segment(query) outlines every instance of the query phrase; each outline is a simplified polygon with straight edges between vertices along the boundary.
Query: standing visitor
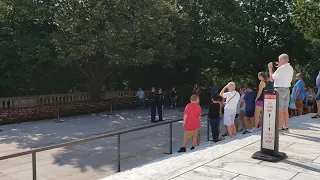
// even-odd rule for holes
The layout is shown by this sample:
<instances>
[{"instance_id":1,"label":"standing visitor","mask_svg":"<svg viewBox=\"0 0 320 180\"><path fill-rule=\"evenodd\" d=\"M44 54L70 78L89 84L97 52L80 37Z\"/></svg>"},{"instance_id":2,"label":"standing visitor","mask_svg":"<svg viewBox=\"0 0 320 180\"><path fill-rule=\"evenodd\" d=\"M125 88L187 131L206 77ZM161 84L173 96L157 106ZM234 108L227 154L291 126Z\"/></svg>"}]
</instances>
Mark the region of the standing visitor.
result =
<instances>
[{"instance_id":1,"label":"standing visitor","mask_svg":"<svg viewBox=\"0 0 320 180\"><path fill-rule=\"evenodd\" d=\"M151 115L151 122L154 123L157 121L155 119L156 115L156 110L157 100L157 96L155 91L155 87L152 87L151 92L150 92L148 97L150 105Z\"/></svg>"},{"instance_id":2,"label":"standing visitor","mask_svg":"<svg viewBox=\"0 0 320 180\"><path fill-rule=\"evenodd\" d=\"M241 134L244 134L252 132L252 131L255 126L254 112L255 110L255 101L257 94L254 90L254 88L252 84L249 84L247 88L247 91L244 97L242 104L245 105L244 121L245 125L245 131Z\"/></svg>"},{"instance_id":3,"label":"standing visitor","mask_svg":"<svg viewBox=\"0 0 320 180\"><path fill-rule=\"evenodd\" d=\"M239 93L235 90L236 86L234 82L230 82L221 90L220 95L222 98L226 98L226 101L224 109L224 117L223 115L224 120L224 124L225 126L226 124L229 137L231 137L236 136L237 132L236 133L236 128L234 124L234 120L236 115L237 107L240 97ZM228 90L228 92L224 93L227 88Z\"/></svg>"},{"instance_id":4,"label":"standing visitor","mask_svg":"<svg viewBox=\"0 0 320 180\"><path fill-rule=\"evenodd\" d=\"M242 127L240 131L244 131L246 129L244 119L245 108L245 104L242 104L242 103L244 99L245 94L245 90L246 89L242 88L240 90L240 101L239 99L240 105L240 112L239 117L241 121L242 125L241 127Z\"/></svg>"},{"instance_id":5,"label":"standing visitor","mask_svg":"<svg viewBox=\"0 0 320 180\"><path fill-rule=\"evenodd\" d=\"M237 109L235 118L234 122L236 129L237 133L239 129L239 123L240 125L239 120L240 122L240 118L239 115L240 117L241 108L241 104L240 100L241 98L240 89L237 89L236 87L236 91L239 92L240 96L240 97L239 101L237 105Z\"/></svg>"},{"instance_id":6,"label":"standing visitor","mask_svg":"<svg viewBox=\"0 0 320 180\"><path fill-rule=\"evenodd\" d=\"M297 110L297 115L299 116L303 114L303 108L304 94L305 84L302 78L302 73L297 73L296 75L296 79L297 81L294 86L292 90L291 97L292 99L293 97Z\"/></svg>"},{"instance_id":7,"label":"standing visitor","mask_svg":"<svg viewBox=\"0 0 320 180\"><path fill-rule=\"evenodd\" d=\"M305 87L304 93L305 91L304 96L304 100L305 98L304 103L304 112L307 113L308 113L308 108L307 101L308 103L308 98L310 95L310 90L309 92L310 87L306 88Z\"/></svg>"},{"instance_id":8,"label":"standing visitor","mask_svg":"<svg viewBox=\"0 0 320 180\"><path fill-rule=\"evenodd\" d=\"M177 94L177 90L176 92L175 87L173 87L170 95L171 99L171 107L176 107L177 97L178 97Z\"/></svg>"},{"instance_id":9,"label":"standing visitor","mask_svg":"<svg viewBox=\"0 0 320 180\"><path fill-rule=\"evenodd\" d=\"M199 132L201 125L201 114L202 114L200 105L197 103L199 103L199 99L198 96L194 95L193 94L190 98L190 103L185 107L183 121L184 132L184 136L183 145L178 152L186 152L186 147L188 143L189 140L192 139L192 145L191 150L193 150L197 144L198 142L198 138Z\"/></svg>"},{"instance_id":10,"label":"standing visitor","mask_svg":"<svg viewBox=\"0 0 320 180\"><path fill-rule=\"evenodd\" d=\"M218 95L218 86L214 85L212 85L211 90L211 99L214 95Z\"/></svg>"},{"instance_id":11,"label":"standing visitor","mask_svg":"<svg viewBox=\"0 0 320 180\"><path fill-rule=\"evenodd\" d=\"M316 99L317 113L316 115L311 118L320 118L320 70L319 73L316 79L317 93L315 99Z\"/></svg>"},{"instance_id":12,"label":"standing visitor","mask_svg":"<svg viewBox=\"0 0 320 180\"><path fill-rule=\"evenodd\" d=\"M315 100L316 95L313 88L309 88L308 93L309 91L309 94L307 98L306 99L307 111L308 113L312 113L313 112L313 108Z\"/></svg>"},{"instance_id":13,"label":"standing visitor","mask_svg":"<svg viewBox=\"0 0 320 180\"><path fill-rule=\"evenodd\" d=\"M163 121L163 116L164 100L165 98L163 94L162 93L162 89L160 88L159 87L158 92L156 95L157 99L157 105L158 117L159 117L158 121Z\"/></svg>"},{"instance_id":14,"label":"standing visitor","mask_svg":"<svg viewBox=\"0 0 320 180\"><path fill-rule=\"evenodd\" d=\"M220 105L219 100L219 96L217 95L213 95L212 100L212 102L209 108L208 115L208 119L210 123L212 133L212 137L214 142L218 142L219 140L219 136L220 118L220 114L222 106Z\"/></svg>"},{"instance_id":15,"label":"standing visitor","mask_svg":"<svg viewBox=\"0 0 320 180\"><path fill-rule=\"evenodd\" d=\"M255 105L254 120L255 118L254 126L256 129L259 128L260 120L262 115L264 104L264 94L265 88L267 84L268 78L266 73L264 72L259 72L258 74L258 78L260 81L258 89L258 92L255 101Z\"/></svg>"},{"instance_id":16,"label":"standing visitor","mask_svg":"<svg viewBox=\"0 0 320 180\"><path fill-rule=\"evenodd\" d=\"M273 81L275 90L278 92L279 98L279 130L284 130L289 131L288 127L289 115L288 109L290 98L290 90L293 74L293 69L289 62L289 56L286 54L281 54L278 59L280 61L276 62L278 69L274 72L273 73L274 63L272 62L271 61L268 65L270 77L271 81ZM283 123L284 121L284 125L283 127Z\"/></svg>"},{"instance_id":17,"label":"standing visitor","mask_svg":"<svg viewBox=\"0 0 320 180\"><path fill-rule=\"evenodd\" d=\"M200 89L198 85L199 84L194 84L193 90L192 93L193 95L197 95L199 98L200 94Z\"/></svg>"},{"instance_id":18,"label":"standing visitor","mask_svg":"<svg viewBox=\"0 0 320 180\"><path fill-rule=\"evenodd\" d=\"M289 116L290 118L296 116L297 116L298 112L297 114L297 110L295 102L294 97L291 97L290 95L289 110Z\"/></svg>"},{"instance_id":19,"label":"standing visitor","mask_svg":"<svg viewBox=\"0 0 320 180\"><path fill-rule=\"evenodd\" d=\"M139 99L139 104L140 108L144 108L145 106L145 93L144 92L140 87L137 93L137 95Z\"/></svg>"}]
</instances>

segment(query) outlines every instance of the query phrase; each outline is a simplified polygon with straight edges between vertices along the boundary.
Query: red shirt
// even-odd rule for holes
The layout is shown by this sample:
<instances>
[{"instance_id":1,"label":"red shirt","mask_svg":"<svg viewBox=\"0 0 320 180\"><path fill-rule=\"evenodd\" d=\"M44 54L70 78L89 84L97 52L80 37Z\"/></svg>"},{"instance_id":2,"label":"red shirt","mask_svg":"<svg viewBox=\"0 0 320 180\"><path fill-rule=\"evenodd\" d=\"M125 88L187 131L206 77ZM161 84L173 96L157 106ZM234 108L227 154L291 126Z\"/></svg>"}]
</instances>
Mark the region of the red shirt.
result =
<instances>
[{"instance_id":1,"label":"red shirt","mask_svg":"<svg viewBox=\"0 0 320 180\"><path fill-rule=\"evenodd\" d=\"M200 105L195 103L190 103L185 107L184 114L188 116L187 117L185 124L185 131L192 131L200 128L201 126L200 118L202 114Z\"/></svg>"}]
</instances>

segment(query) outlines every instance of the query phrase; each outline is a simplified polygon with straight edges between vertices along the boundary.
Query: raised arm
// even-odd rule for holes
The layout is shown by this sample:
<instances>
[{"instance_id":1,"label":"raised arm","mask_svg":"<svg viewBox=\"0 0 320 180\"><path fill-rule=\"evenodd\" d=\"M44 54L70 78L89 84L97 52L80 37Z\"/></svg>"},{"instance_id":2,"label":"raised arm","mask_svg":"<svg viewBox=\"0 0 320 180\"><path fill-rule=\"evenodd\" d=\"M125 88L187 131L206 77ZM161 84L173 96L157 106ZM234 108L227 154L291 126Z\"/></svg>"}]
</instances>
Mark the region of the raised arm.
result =
<instances>
[{"instance_id":1,"label":"raised arm","mask_svg":"<svg viewBox=\"0 0 320 180\"><path fill-rule=\"evenodd\" d=\"M224 98L223 95L229 84L227 84L221 91L219 94L222 98Z\"/></svg>"}]
</instances>

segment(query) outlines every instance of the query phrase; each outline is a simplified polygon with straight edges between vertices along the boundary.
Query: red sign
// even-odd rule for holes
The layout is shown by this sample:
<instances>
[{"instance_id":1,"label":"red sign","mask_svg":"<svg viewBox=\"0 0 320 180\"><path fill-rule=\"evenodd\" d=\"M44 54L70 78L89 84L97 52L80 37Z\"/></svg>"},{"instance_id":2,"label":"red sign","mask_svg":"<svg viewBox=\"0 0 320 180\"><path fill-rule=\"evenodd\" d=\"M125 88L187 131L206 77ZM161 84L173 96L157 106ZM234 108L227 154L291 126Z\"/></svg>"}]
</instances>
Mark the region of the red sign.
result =
<instances>
[{"instance_id":1,"label":"red sign","mask_svg":"<svg viewBox=\"0 0 320 180\"><path fill-rule=\"evenodd\" d=\"M265 94L264 97L266 99L276 99L276 94Z\"/></svg>"}]
</instances>

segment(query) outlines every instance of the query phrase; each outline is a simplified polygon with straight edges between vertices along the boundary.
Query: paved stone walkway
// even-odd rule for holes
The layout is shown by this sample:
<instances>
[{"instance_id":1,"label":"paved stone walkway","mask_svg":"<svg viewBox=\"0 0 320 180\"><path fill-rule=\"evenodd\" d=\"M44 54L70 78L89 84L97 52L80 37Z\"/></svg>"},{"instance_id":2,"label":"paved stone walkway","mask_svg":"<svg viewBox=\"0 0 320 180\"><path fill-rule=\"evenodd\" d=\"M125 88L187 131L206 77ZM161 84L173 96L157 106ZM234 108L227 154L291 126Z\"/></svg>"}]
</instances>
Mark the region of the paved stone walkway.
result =
<instances>
[{"instance_id":1,"label":"paved stone walkway","mask_svg":"<svg viewBox=\"0 0 320 180\"><path fill-rule=\"evenodd\" d=\"M55 123L51 120L47 120L2 126L0 127L3 131L0 134L0 156L8 155L26 150L69 141L94 135L130 127L138 125L150 123L149 109L138 109L132 110L115 111L111 116L106 113L101 113L64 118L65 123ZM39 180L96 180L116 172L116 138L114 137L73 146L46 151L37 154L37 174ZM169 125L162 126L131 133L121 136L121 169L126 170L156 159L167 156L169 149L168 141L169 139ZM31 154L24 156L0 161L0 180L32 180L31 163ZM174 151L180 147L183 137L183 131L181 122L173 124L173 145ZM165 119L178 119L182 118L182 113L180 108L175 109L165 108ZM206 121L204 116L203 121L202 140L206 139ZM207 109L203 107L203 112L207 114Z\"/></svg>"},{"instance_id":2,"label":"paved stone walkway","mask_svg":"<svg viewBox=\"0 0 320 180\"><path fill-rule=\"evenodd\" d=\"M280 151L287 153L288 159L282 161L277 163L265 162L250 158L260 147L260 133L244 135L240 135L236 138L226 140L216 144L212 143L205 143L194 151L181 154L176 153L172 155L161 158L145 165L104 178L101 180L195 180L273 180L320 180L320 119L310 119L311 115L303 115L305 116L295 117L290 119L290 133L284 133L280 135Z\"/></svg>"}]
</instances>

